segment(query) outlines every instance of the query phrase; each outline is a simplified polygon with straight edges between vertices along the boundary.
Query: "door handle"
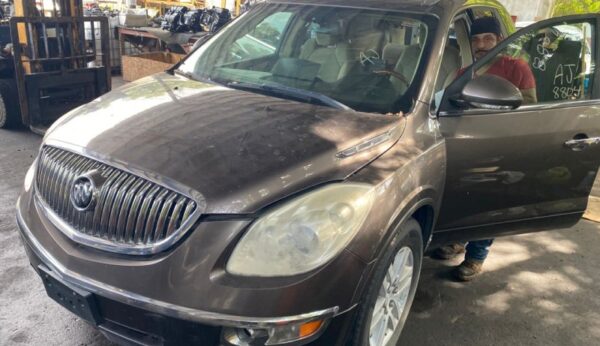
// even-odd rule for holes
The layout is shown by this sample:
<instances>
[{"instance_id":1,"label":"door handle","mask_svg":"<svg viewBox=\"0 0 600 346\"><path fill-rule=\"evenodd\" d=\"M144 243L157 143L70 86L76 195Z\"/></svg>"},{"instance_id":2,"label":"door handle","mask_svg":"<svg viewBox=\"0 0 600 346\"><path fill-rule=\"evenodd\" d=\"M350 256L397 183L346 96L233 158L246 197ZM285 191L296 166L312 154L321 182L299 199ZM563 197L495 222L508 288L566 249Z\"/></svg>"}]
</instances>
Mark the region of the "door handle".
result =
<instances>
[{"instance_id":1,"label":"door handle","mask_svg":"<svg viewBox=\"0 0 600 346\"><path fill-rule=\"evenodd\" d=\"M582 151L591 146L596 145L600 145L600 137L594 137L590 138L574 139L565 142L565 146L569 148L574 151Z\"/></svg>"}]
</instances>

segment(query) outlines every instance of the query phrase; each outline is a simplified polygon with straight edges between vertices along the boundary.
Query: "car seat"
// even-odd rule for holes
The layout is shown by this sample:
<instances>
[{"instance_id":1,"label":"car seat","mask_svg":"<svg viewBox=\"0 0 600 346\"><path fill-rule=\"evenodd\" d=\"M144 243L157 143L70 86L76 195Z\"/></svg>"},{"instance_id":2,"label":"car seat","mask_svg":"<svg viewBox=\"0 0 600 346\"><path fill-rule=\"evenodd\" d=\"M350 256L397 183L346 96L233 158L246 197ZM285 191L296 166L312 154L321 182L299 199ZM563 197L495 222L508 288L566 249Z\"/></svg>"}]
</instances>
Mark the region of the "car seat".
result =
<instances>
[{"instance_id":1,"label":"car seat","mask_svg":"<svg viewBox=\"0 0 600 346\"><path fill-rule=\"evenodd\" d=\"M448 85L456 78L457 74L461 67L462 63L461 55L459 50L453 46L447 45L444 50L441 64L437 80L436 79L435 92L439 91L443 89Z\"/></svg>"},{"instance_id":2,"label":"car seat","mask_svg":"<svg viewBox=\"0 0 600 346\"><path fill-rule=\"evenodd\" d=\"M576 97L580 97L580 93L576 92L581 84L580 75L582 68L581 59L582 43L577 41L561 40L550 58L546 62L544 71L532 67L536 81L536 85L538 102L551 102Z\"/></svg>"},{"instance_id":3,"label":"car seat","mask_svg":"<svg viewBox=\"0 0 600 346\"><path fill-rule=\"evenodd\" d=\"M327 27L322 27L315 30L315 37L308 40L301 48L300 58L316 63L321 64L317 77L326 82L331 83L338 81L349 73L353 60L347 43L343 43L341 39L341 31L338 24Z\"/></svg>"}]
</instances>

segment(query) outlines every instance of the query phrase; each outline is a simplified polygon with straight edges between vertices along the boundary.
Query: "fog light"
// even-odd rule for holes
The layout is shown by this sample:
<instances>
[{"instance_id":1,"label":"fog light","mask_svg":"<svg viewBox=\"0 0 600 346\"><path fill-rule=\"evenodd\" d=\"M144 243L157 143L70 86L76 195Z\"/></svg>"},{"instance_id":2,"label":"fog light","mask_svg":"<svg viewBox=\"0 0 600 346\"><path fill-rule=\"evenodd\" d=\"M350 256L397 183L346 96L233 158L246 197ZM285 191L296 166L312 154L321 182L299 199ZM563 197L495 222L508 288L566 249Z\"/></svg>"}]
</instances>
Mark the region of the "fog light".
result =
<instances>
[{"instance_id":1,"label":"fog light","mask_svg":"<svg viewBox=\"0 0 600 346\"><path fill-rule=\"evenodd\" d=\"M241 328L225 328L223 331L223 337L224 341L233 346L245 346L264 345L268 338L268 331L265 329Z\"/></svg>"},{"instance_id":2,"label":"fog light","mask_svg":"<svg viewBox=\"0 0 600 346\"><path fill-rule=\"evenodd\" d=\"M269 338L265 345L276 345L306 339L317 333L324 324L324 320L322 320L293 324L278 326L269 330Z\"/></svg>"},{"instance_id":3,"label":"fog light","mask_svg":"<svg viewBox=\"0 0 600 346\"><path fill-rule=\"evenodd\" d=\"M308 322L283 324L276 326L269 327L265 329L255 328L224 328L223 333L223 339L229 346L244 346L267 345L274 345L285 344L306 339L308 339L318 333L325 324L325 320L318 320Z\"/></svg>"}]
</instances>

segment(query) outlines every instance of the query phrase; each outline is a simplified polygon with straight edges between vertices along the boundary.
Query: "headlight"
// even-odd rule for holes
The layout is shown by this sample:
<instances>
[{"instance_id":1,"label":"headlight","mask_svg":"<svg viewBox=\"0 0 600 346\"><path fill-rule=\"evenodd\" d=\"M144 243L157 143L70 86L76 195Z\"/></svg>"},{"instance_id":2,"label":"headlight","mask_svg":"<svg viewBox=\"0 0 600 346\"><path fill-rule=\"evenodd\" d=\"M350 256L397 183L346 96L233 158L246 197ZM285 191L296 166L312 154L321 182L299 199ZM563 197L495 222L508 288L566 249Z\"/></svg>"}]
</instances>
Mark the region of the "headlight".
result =
<instances>
[{"instance_id":1,"label":"headlight","mask_svg":"<svg viewBox=\"0 0 600 346\"><path fill-rule=\"evenodd\" d=\"M268 277L296 275L310 271L326 263L341 252L349 243L364 223L373 203L373 187L368 185L343 183L324 187L287 203L257 220L246 233L234 250L227 264L227 271L235 275Z\"/></svg>"}]
</instances>

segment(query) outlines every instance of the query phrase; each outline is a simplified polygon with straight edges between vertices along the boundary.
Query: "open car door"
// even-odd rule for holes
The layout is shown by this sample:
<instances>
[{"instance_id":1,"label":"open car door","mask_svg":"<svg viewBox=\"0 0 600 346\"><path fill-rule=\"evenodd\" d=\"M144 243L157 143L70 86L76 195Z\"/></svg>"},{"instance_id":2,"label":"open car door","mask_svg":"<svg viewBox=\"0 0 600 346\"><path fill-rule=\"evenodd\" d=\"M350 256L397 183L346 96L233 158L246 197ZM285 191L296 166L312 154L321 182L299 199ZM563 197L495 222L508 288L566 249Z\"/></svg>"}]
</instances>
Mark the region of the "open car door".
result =
<instances>
[{"instance_id":1,"label":"open car door","mask_svg":"<svg viewBox=\"0 0 600 346\"><path fill-rule=\"evenodd\" d=\"M438 114L441 131L446 140L448 165L446 185L442 205L435 232L436 242L483 239L499 235L504 235L571 226L578 221L586 209L588 199L600 162L600 73L597 69L600 55L598 37L600 30L600 15L591 14L549 19L522 29L503 41L491 52L471 66L446 89ZM535 79L535 99L528 104L518 105L521 94L510 82L486 75L486 71L499 59L526 66Z\"/></svg>"}]
</instances>

